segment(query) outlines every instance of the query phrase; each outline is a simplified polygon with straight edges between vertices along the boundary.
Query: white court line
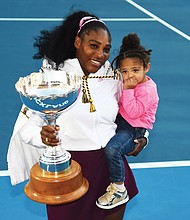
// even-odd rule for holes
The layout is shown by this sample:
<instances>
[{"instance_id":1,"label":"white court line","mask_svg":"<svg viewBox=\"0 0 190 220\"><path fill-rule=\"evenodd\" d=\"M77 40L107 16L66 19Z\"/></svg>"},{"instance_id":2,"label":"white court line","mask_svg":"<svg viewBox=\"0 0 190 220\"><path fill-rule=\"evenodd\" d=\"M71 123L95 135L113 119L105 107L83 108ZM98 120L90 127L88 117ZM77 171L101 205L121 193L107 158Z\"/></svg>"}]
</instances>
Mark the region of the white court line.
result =
<instances>
[{"instance_id":1,"label":"white court line","mask_svg":"<svg viewBox=\"0 0 190 220\"><path fill-rule=\"evenodd\" d=\"M181 167L190 167L190 161L170 161L168 162L154 162L138 163L129 163L129 165L131 168L132 169L139 169L156 168L164 168ZM9 172L6 170L2 170L4 171L0 171L0 176L9 176Z\"/></svg>"},{"instance_id":2,"label":"white court line","mask_svg":"<svg viewBox=\"0 0 190 220\"><path fill-rule=\"evenodd\" d=\"M190 161L170 161L168 162L154 162L138 163L129 163L130 167L133 169L138 169L153 168L164 168L179 167L183 167L190 166Z\"/></svg>"},{"instance_id":3,"label":"white court line","mask_svg":"<svg viewBox=\"0 0 190 220\"><path fill-rule=\"evenodd\" d=\"M190 41L190 36L181 31L168 23L163 20L149 11L139 5L131 0L124 0L126 1L132 5L137 8L141 11L153 18L165 26L178 34L183 37Z\"/></svg>"},{"instance_id":4,"label":"white court line","mask_svg":"<svg viewBox=\"0 0 190 220\"><path fill-rule=\"evenodd\" d=\"M106 21L110 21L114 22L114 21L118 22L122 21L120 22L125 21L157 21L153 18L101 18L101 20Z\"/></svg>"},{"instance_id":5,"label":"white court line","mask_svg":"<svg viewBox=\"0 0 190 220\"><path fill-rule=\"evenodd\" d=\"M27 21L36 22L34 21L38 22L41 21L45 22L43 21L49 21L47 22L51 21L55 22L53 21L63 21L63 18L2 18L1 16L0 21L12 21L10 22L14 21L14 22L18 21L18 22L22 21L26 21L29 22Z\"/></svg>"},{"instance_id":6,"label":"white court line","mask_svg":"<svg viewBox=\"0 0 190 220\"><path fill-rule=\"evenodd\" d=\"M130 4L137 8L143 12L153 18L106 18L101 20L106 21L157 21L164 25L165 26L178 34L183 37L190 41L190 36L181 31L173 26L166 22L162 19L152 13L139 5L131 0L124 0L126 1ZM36 22L43 21L61 21L64 19L62 18L0 18L0 21L38 21Z\"/></svg>"},{"instance_id":7,"label":"white court line","mask_svg":"<svg viewBox=\"0 0 190 220\"><path fill-rule=\"evenodd\" d=\"M2 170L4 171L0 171L0 176L9 176L9 172L6 170Z\"/></svg>"},{"instance_id":8,"label":"white court line","mask_svg":"<svg viewBox=\"0 0 190 220\"><path fill-rule=\"evenodd\" d=\"M49 21L47 22L52 21L63 21L63 18L0 18L0 21L33 21L31 22L35 21L39 22L40 21ZM158 21L153 18L101 18L101 20L106 21L111 21L115 22L114 21L118 22L127 21Z\"/></svg>"}]
</instances>

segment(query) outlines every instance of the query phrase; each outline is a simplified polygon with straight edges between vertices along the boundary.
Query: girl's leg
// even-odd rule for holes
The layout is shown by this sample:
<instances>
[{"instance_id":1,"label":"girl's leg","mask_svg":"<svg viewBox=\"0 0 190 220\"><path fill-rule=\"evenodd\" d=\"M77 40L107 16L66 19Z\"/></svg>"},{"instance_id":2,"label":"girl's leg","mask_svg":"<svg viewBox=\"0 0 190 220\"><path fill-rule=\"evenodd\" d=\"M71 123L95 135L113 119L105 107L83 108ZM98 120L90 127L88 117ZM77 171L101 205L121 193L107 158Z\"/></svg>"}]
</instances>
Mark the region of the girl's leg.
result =
<instances>
[{"instance_id":1,"label":"girl's leg","mask_svg":"<svg viewBox=\"0 0 190 220\"><path fill-rule=\"evenodd\" d=\"M133 139L133 135L129 132L120 130L108 143L104 150L106 161L107 161L110 173L110 181L115 183L118 182L124 182L125 177L124 175L124 171L123 156L127 154L127 153L131 151L131 143Z\"/></svg>"},{"instance_id":2,"label":"girl's leg","mask_svg":"<svg viewBox=\"0 0 190 220\"><path fill-rule=\"evenodd\" d=\"M130 143L131 137L130 133L128 133L124 131L120 131L113 137L107 145L104 150L110 173L110 180L112 183L107 187L106 191L107 192L100 197L99 197L96 203L99 208L106 209L110 209L115 208L115 207L125 203L129 200L129 197L125 186L124 185L125 175L125 171L123 157L123 152L124 148L127 148L129 143Z\"/></svg>"}]
</instances>

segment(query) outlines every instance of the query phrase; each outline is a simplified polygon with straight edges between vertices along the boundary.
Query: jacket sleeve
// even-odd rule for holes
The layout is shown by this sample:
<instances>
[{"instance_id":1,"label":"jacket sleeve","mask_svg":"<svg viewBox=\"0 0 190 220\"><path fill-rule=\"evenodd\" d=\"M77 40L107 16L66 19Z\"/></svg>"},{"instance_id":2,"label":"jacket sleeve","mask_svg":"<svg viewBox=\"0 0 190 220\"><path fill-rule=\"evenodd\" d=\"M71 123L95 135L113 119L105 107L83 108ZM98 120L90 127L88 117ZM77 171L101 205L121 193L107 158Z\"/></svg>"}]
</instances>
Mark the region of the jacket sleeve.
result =
<instances>
[{"instance_id":1,"label":"jacket sleeve","mask_svg":"<svg viewBox=\"0 0 190 220\"><path fill-rule=\"evenodd\" d=\"M15 185L24 181L28 179L30 174L30 170L33 165L37 162L38 162L40 155L44 150L45 146L39 140L40 132L37 136L37 138L34 136L39 132L38 128L39 127L35 125L34 124L32 128L32 123L29 118L32 117L32 113L29 109L26 114L23 114L24 111L26 107L23 105L20 113L19 114L14 127L11 139L9 144L7 157L8 167L8 171L10 176L11 184ZM31 135L32 132L34 138L30 138L27 136L31 136ZM35 147L32 143L36 143ZM30 135L27 135L27 133L30 134ZM39 141L39 146L38 144Z\"/></svg>"}]
</instances>

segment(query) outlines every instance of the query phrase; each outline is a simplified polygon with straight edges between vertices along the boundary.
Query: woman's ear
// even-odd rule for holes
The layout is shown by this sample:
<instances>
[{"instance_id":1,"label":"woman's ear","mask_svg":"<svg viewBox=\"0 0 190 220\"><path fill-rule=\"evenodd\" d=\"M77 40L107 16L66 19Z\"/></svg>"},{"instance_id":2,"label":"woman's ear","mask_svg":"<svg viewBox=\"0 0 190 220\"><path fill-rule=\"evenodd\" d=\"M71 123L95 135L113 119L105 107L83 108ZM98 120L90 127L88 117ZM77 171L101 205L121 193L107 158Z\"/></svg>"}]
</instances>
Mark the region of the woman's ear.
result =
<instances>
[{"instance_id":1,"label":"woman's ear","mask_svg":"<svg viewBox=\"0 0 190 220\"><path fill-rule=\"evenodd\" d=\"M80 49L79 48L81 44L81 41L80 37L76 36L75 38L74 45L76 49Z\"/></svg>"}]
</instances>

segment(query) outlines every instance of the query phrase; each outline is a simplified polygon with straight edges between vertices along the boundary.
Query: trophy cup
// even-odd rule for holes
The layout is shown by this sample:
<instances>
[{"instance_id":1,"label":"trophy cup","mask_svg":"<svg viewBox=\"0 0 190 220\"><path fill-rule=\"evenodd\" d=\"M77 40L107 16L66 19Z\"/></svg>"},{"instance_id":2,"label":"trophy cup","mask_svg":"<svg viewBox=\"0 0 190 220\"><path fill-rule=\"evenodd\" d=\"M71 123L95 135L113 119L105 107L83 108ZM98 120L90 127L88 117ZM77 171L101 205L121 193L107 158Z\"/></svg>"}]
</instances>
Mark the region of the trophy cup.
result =
<instances>
[{"instance_id":1,"label":"trophy cup","mask_svg":"<svg viewBox=\"0 0 190 220\"><path fill-rule=\"evenodd\" d=\"M71 159L70 153L65 150L61 145L53 147L48 145L46 149L39 159L39 163L37 163L30 169L30 180L26 185L24 190L26 195L31 199L37 202L48 204L62 204L74 201L80 198L88 191L89 185L87 180L83 177L80 165L75 161ZM77 99L81 89L81 77L72 72L68 72L60 70L54 70L50 68L46 68L39 72L35 72L25 77L20 77L15 86L20 95L20 97L24 105L31 109L41 116L49 125L56 126L56 120L62 112L64 114L65 109L69 110Z\"/></svg>"}]
</instances>

